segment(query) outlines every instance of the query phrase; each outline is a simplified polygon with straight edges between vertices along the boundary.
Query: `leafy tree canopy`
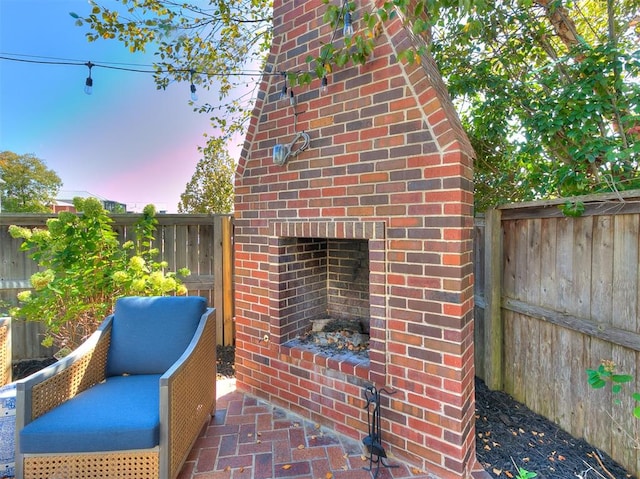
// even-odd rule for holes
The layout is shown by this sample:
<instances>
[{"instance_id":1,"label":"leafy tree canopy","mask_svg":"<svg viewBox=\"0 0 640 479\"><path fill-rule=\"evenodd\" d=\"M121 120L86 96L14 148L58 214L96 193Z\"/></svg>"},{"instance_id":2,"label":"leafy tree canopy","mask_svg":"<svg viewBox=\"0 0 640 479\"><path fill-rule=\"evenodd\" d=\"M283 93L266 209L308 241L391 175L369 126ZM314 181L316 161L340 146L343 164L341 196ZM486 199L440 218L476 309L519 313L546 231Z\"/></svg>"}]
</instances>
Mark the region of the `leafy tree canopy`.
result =
<instances>
[{"instance_id":1,"label":"leafy tree canopy","mask_svg":"<svg viewBox=\"0 0 640 479\"><path fill-rule=\"evenodd\" d=\"M613 191L640 187L638 164L640 149L640 75L639 25L640 5L636 0L614 1L584 1L533 0L514 2L499 0L491 4L490 9L476 8L463 18L450 12L443 14L433 29L432 51L445 78L476 151L476 206L481 210L502 202L566 196L604 191Z\"/></svg>"},{"instance_id":2,"label":"leafy tree canopy","mask_svg":"<svg viewBox=\"0 0 640 479\"><path fill-rule=\"evenodd\" d=\"M53 170L48 169L43 161L32 154L19 155L9 151L2 151L0 155L0 179L4 180L0 184L0 197L3 212L29 212L38 213L51 211L51 205L62 184L61 180Z\"/></svg>"},{"instance_id":3,"label":"leafy tree canopy","mask_svg":"<svg viewBox=\"0 0 640 479\"><path fill-rule=\"evenodd\" d=\"M236 164L234 160L222 146L219 147L217 143L212 143L216 146L212 147L211 141L209 146L203 149L204 158L199 161L194 174L186 186L185 192L181 196L181 200L178 206L179 213L208 213L227 214L232 212L234 199L233 192L233 182ZM218 138L215 142L221 142Z\"/></svg>"},{"instance_id":4,"label":"leafy tree canopy","mask_svg":"<svg viewBox=\"0 0 640 479\"><path fill-rule=\"evenodd\" d=\"M319 55L307 57L310 72L294 75L291 81L305 83L350 63L361 64L367 61L386 22L399 14L416 35L426 40L420 48L400 53L401 60L417 61L428 47L440 68L476 151L476 205L479 210L504 202L640 187L637 161L640 150L640 96L638 36L640 6L636 0L603 1L589 0L493 0L396 0L380 3L375 8L351 0L344 3L327 1L325 20L335 27L343 20L345 9L355 13L357 33L335 44L319 44ZM193 75L193 71L239 73L251 65L262 65L271 41L271 3L267 0L213 0L203 8L203 2L181 3L164 0L119 0L126 9L125 16L94 3L92 14L76 22L90 26L89 40L117 38L134 52L152 42L158 46L157 85L164 88L171 79L193 81L206 88L220 81L221 112L206 104L198 110L212 114L213 125L220 130L222 139L244 130L254 92L242 75ZM225 142L209 141L210 159L217 156Z\"/></svg>"}]
</instances>

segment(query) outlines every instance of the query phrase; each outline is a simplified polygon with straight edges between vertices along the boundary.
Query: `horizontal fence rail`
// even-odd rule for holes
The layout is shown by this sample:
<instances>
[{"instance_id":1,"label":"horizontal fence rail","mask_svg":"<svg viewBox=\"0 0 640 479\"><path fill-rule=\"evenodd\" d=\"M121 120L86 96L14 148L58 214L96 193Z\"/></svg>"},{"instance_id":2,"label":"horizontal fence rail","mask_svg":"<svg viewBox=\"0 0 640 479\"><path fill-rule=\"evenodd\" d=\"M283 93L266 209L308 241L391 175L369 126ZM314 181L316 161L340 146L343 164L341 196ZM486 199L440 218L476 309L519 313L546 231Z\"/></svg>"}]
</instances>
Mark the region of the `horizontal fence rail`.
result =
<instances>
[{"instance_id":1,"label":"horizontal fence rail","mask_svg":"<svg viewBox=\"0 0 640 479\"><path fill-rule=\"evenodd\" d=\"M640 380L637 367L640 362L640 190L622 194L598 195L570 199L584 204L584 213L579 217L565 217L559 208L566 200L548 201L506 206L490 211L475 223L475 315L476 374L492 389L503 390L536 412L552 420L563 429L605 451L632 473L640 471L640 455L637 442L640 435L639 421L631 416L634 405L630 392L640 391ZM613 360L620 372L633 375L633 381L624 387L630 394L619 394L619 405L605 389L594 390L589 387L585 370L597 368L602 360Z\"/></svg>"},{"instance_id":2,"label":"horizontal fence rail","mask_svg":"<svg viewBox=\"0 0 640 479\"><path fill-rule=\"evenodd\" d=\"M158 222L153 245L161 252L157 259L167 261L170 272L185 267L191 271L191 275L182 280L191 295L203 296L216 308L218 344L233 344L233 228L231 215L185 215L163 214L155 216ZM48 219L57 215L19 214L1 213L0 218L0 305L5 304L4 309L17 304L16 296L21 291L31 288L29 277L38 270L38 265L19 249L22 240L13 238L8 234L9 225L16 225L29 228L39 227L44 228ZM55 352L41 345L42 329L38 322L13 321L12 338L13 360L19 360L48 357ZM136 214L110 215L114 221L112 225L122 242L134 238L134 226L142 215Z\"/></svg>"}]
</instances>

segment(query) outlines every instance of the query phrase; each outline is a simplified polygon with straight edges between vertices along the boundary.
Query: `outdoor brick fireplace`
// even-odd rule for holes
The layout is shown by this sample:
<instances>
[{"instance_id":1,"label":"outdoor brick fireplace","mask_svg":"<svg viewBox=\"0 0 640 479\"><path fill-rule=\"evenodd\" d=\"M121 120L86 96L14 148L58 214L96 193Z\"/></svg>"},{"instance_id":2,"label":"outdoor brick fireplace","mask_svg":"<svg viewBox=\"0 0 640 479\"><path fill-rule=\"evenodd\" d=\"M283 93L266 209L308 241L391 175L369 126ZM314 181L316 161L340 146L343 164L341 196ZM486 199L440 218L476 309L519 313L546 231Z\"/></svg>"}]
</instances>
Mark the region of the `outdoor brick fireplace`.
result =
<instances>
[{"instance_id":1,"label":"outdoor brick fireplace","mask_svg":"<svg viewBox=\"0 0 640 479\"><path fill-rule=\"evenodd\" d=\"M329 95L319 95L319 81L295 89L297 109L277 102L283 79L277 72L308 68L304 60L331 39L331 28L322 21L323 1L275 0L274 5L274 41L267 64L273 74L264 75L237 172L235 213L236 335L236 372L238 387L352 437L362 439L367 431L364 389L372 385L397 392L383 399L382 418L385 445L397 456L407 458L423 470L443 479L471 477L475 462L474 413L472 231L472 150L460 125L434 63L428 58L415 65L398 64L394 56L415 41L398 21L387 25L377 43L374 59L362 67L348 65L329 76ZM359 322L368 338L366 350L357 355L348 349L330 352L303 343L315 320L338 319ZM310 147L280 166L273 163L274 144L289 143L297 131L310 134ZM373 4L358 0L359 11Z\"/></svg>"}]
</instances>

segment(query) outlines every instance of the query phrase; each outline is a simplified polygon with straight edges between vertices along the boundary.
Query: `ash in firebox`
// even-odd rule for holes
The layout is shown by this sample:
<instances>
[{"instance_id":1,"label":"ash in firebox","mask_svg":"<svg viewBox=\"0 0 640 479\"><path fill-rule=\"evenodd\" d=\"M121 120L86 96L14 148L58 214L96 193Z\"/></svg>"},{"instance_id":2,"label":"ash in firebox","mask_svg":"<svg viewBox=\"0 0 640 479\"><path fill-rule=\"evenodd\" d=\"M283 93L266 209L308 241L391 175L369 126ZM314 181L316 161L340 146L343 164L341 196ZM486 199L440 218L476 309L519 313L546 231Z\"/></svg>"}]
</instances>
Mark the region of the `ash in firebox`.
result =
<instances>
[{"instance_id":1,"label":"ash in firebox","mask_svg":"<svg viewBox=\"0 0 640 479\"><path fill-rule=\"evenodd\" d=\"M328 319L312 320L312 330L304 335L298 338L301 347L316 349L325 354L331 356L349 354L362 359L368 359L369 341L369 335L364 332L362 324L359 320L336 319L326 318Z\"/></svg>"}]
</instances>

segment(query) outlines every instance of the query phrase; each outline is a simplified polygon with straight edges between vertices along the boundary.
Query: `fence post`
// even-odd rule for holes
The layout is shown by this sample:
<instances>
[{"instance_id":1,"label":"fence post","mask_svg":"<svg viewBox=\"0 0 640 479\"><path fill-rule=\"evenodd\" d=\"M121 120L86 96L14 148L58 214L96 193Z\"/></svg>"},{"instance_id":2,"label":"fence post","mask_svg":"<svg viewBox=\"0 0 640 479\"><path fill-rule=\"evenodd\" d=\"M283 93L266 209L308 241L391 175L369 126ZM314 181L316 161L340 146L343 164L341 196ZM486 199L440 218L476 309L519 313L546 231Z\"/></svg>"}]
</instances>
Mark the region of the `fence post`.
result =
<instances>
[{"instance_id":1,"label":"fence post","mask_svg":"<svg viewBox=\"0 0 640 479\"><path fill-rule=\"evenodd\" d=\"M234 285L233 278L234 256L232 237L233 237L233 228L232 217L227 216L223 218L222 225L223 280L223 300L225 305L223 317L224 345L226 346L234 344L234 307L233 303L234 299Z\"/></svg>"},{"instance_id":2,"label":"fence post","mask_svg":"<svg viewBox=\"0 0 640 479\"><path fill-rule=\"evenodd\" d=\"M233 316L233 260L232 231L232 220L230 216L220 215L213 216L214 228L214 286L213 296L216 309L216 323L217 345L234 345Z\"/></svg>"},{"instance_id":3,"label":"fence post","mask_svg":"<svg viewBox=\"0 0 640 479\"><path fill-rule=\"evenodd\" d=\"M216 311L216 341L218 345L224 344L224 331L223 327L224 309L224 279L222 274L224 261L222 228L223 218L221 215L213 215L213 225L214 229L213 236L213 269L214 281L212 294Z\"/></svg>"},{"instance_id":4,"label":"fence post","mask_svg":"<svg viewBox=\"0 0 640 479\"><path fill-rule=\"evenodd\" d=\"M502 283L502 265L503 261L502 240L501 211L493 208L485 213L485 311L484 315L485 321L485 383L490 390L502 390L503 384L503 325L501 309Z\"/></svg>"}]
</instances>

